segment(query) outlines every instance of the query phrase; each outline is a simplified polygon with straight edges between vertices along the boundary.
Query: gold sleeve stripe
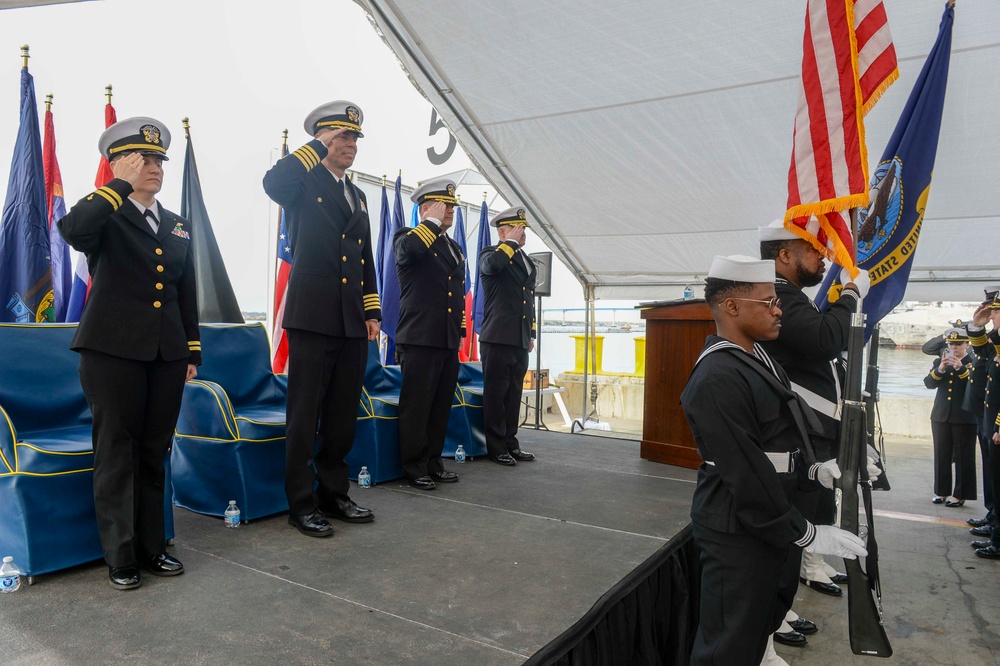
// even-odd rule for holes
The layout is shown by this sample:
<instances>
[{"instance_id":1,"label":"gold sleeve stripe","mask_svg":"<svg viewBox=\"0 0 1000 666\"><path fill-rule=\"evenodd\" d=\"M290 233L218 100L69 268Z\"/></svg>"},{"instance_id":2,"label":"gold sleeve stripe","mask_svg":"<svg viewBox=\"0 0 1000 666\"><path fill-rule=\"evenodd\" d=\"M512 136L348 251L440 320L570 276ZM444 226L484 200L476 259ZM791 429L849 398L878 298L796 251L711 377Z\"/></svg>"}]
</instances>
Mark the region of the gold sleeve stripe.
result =
<instances>
[{"instance_id":1,"label":"gold sleeve stripe","mask_svg":"<svg viewBox=\"0 0 1000 666\"><path fill-rule=\"evenodd\" d=\"M999 356L1000 354L1000 345L994 345L996 351Z\"/></svg>"},{"instance_id":2,"label":"gold sleeve stripe","mask_svg":"<svg viewBox=\"0 0 1000 666\"><path fill-rule=\"evenodd\" d=\"M122 205L123 201L122 197L119 194L109 187L105 185L100 188L99 189L109 194L117 201L119 206Z\"/></svg>"},{"instance_id":3,"label":"gold sleeve stripe","mask_svg":"<svg viewBox=\"0 0 1000 666\"><path fill-rule=\"evenodd\" d=\"M959 374L958 377L962 379L963 379L967 378L970 374L970 370L965 370L965 371Z\"/></svg>"},{"instance_id":4,"label":"gold sleeve stripe","mask_svg":"<svg viewBox=\"0 0 1000 666\"><path fill-rule=\"evenodd\" d=\"M932 370L930 374L933 379L937 380L941 380L942 378L937 372L936 370Z\"/></svg>"},{"instance_id":5,"label":"gold sleeve stripe","mask_svg":"<svg viewBox=\"0 0 1000 666\"><path fill-rule=\"evenodd\" d=\"M432 244L436 239L435 233L425 226L419 226L414 229L425 239L428 244Z\"/></svg>"},{"instance_id":6,"label":"gold sleeve stripe","mask_svg":"<svg viewBox=\"0 0 1000 666\"><path fill-rule=\"evenodd\" d=\"M99 195L108 201L112 206L115 211L119 208L119 204L109 195L102 189L95 190L95 194Z\"/></svg>"},{"instance_id":7,"label":"gold sleeve stripe","mask_svg":"<svg viewBox=\"0 0 1000 666\"><path fill-rule=\"evenodd\" d=\"M986 346L988 340L986 335L985 330L980 334L974 335L970 333L969 336L971 342L974 347Z\"/></svg>"},{"instance_id":8,"label":"gold sleeve stripe","mask_svg":"<svg viewBox=\"0 0 1000 666\"><path fill-rule=\"evenodd\" d=\"M301 157L310 169L316 167L320 161L317 153L310 146L303 146L295 151L295 154Z\"/></svg>"},{"instance_id":9,"label":"gold sleeve stripe","mask_svg":"<svg viewBox=\"0 0 1000 666\"><path fill-rule=\"evenodd\" d=\"M300 149L304 151L314 159L317 165L321 160L321 159L315 149L307 144Z\"/></svg>"},{"instance_id":10,"label":"gold sleeve stripe","mask_svg":"<svg viewBox=\"0 0 1000 666\"><path fill-rule=\"evenodd\" d=\"M497 251L501 251L505 253L508 257L512 259L514 255L514 250L506 242L502 242L497 246Z\"/></svg>"}]
</instances>

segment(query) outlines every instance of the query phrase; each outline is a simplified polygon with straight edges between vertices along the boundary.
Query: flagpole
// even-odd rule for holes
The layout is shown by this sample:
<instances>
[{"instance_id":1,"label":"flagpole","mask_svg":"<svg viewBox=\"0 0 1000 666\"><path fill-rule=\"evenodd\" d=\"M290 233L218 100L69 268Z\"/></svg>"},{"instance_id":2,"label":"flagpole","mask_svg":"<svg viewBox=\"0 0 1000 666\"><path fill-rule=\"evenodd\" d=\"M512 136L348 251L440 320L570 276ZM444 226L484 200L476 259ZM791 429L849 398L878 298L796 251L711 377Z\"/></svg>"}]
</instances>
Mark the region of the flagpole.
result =
<instances>
[{"instance_id":1,"label":"flagpole","mask_svg":"<svg viewBox=\"0 0 1000 666\"><path fill-rule=\"evenodd\" d=\"M108 84L105 88L106 94L106 102L109 106L112 102L112 85Z\"/></svg>"},{"instance_id":2,"label":"flagpole","mask_svg":"<svg viewBox=\"0 0 1000 666\"><path fill-rule=\"evenodd\" d=\"M21 55L23 60L23 64L22 69L28 70L28 61L30 57L29 52L29 45L25 44L20 47L21 51Z\"/></svg>"},{"instance_id":3,"label":"flagpole","mask_svg":"<svg viewBox=\"0 0 1000 666\"><path fill-rule=\"evenodd\" d=\"M46 96L45 105L45 110L47 113L51 111L51 107L53 102L53 97L54 97L52 93L48 93Z\"/></svg>"},{"instance_id":4,"label":"flagpole","mask_svg":"<svg viewBox=\"0 0 1000 666\"><path fill-rule=\"evenodd\" d=\"M277 209L277 215L278 225L277 229L278 233L274 235L276 240L275 247L275 258L273 274L273 279L270 281L273 286L277 277L279 265L280 238L276 238L280 232L280 224L282 212L282 207L279 205ZM288 129L284 129L282 133L282 146L279 152L279 159L287 153ZM274 296L272 296L269 310L273 309ZM277 313L272 312L272 316Z\"/></svg>"}]
</instances>

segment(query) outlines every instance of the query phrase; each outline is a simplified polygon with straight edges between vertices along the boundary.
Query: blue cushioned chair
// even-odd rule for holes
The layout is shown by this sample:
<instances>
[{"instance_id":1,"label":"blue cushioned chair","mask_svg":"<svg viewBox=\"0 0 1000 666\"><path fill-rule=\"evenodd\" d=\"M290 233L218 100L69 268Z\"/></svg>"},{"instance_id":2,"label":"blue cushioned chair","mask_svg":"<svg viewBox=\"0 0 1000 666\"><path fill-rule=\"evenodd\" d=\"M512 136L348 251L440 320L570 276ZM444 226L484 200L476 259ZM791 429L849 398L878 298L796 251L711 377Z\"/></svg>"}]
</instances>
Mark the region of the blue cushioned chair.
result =
<instances>
[{"instance_id":1,"label":"blue cushioned chair","mask_svg":"<svg viewBox=\"0 0 1000 666\"><path fill-rule=\"evenodd\" d=\"M357 426L353 447L346 459L349 467L351 478L356 479L362 465L367 466L374 484L404 477L398 440L398 409L401 375L399 366L382 367L378 344L370 341L362 396L359 405Z\"/></svg>"},{"instance_id":2,"label":"blue cushioned chair","mask_svg":"<svg viewBox=\"0 0 1000 666\"><path fill-rule=\"evenodd\" d=\"M93 460L91 416L78 376L79 355L69 349L76 324L0 324L0 461L0 555L11 555L24 574L35 576L103 558L97 527L93 495ZM168 469L165 492L165 523L167 539L174 536L168 455Z\"/></svg>"},{"instance_id":3,"label":"blue cushioned chair","mask_svg":"<svg viewBox=\"0 0 1000 666\"><path fill-rule=\"evenodd\" d=\"M236 500L245 521L288 510L284 487L285 457L285 406L287 376L272 373L269 337L262 322L245 324L201 324L202 362L197 377L186 385L172 455L174 504L199 513L222 517L230 500Z\"/></svg>"}]
</instances>

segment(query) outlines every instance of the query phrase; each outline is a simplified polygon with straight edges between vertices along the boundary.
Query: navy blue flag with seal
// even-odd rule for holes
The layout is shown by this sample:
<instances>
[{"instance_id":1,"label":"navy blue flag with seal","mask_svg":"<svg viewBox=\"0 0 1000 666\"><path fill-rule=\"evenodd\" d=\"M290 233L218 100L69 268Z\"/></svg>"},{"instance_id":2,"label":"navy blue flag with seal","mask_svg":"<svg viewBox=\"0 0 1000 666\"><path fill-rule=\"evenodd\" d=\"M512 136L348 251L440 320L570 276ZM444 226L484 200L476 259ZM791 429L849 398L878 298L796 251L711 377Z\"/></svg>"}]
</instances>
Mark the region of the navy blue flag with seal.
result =
<instances>
[{"instance_id":1,"label":"navy blue flag with seal","mask_svg":"<svg viewBox=\"0 0 1000 666\"><path fill-rule=\"evenodd\" d=\"M863 303L866 320L865 340L869 339L876 324L903 300L917 247L930 188L942 118L950 60L954 9L949 4L945 9L937 38L917 79L877 168L871 176L869 206L858 210L857 266L868 271L871 281L871 288ZM842 287L838 279L840 268L835 266L828 273L816 297L816 304L823 310L838 298Z\"/></svg>"},{"instance_id":2,"label":"navy blue flag with seal","mask_svg":"<svg viewBox=\"0 0 1000 666\"><path fill-rule=\"evenodd\" d=\"M10 171L8 189L0 223L0 322L35 323L55 321L54 293L51 276L50 245L42 151L33 79L26 66L21 70L20 97L20 121Z\"/></svg>"}]
</instances>

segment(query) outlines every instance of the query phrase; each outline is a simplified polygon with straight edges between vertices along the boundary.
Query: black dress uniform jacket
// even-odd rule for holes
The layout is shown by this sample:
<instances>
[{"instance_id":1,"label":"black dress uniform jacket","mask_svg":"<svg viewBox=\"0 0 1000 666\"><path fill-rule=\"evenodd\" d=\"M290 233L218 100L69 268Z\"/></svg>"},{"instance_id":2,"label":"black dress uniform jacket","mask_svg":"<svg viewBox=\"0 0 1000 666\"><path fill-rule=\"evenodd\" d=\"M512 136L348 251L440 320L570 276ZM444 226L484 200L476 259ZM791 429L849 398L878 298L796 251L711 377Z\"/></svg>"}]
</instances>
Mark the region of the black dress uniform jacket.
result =
<instances>
[{"instance_id":1,"label":"black dress uniform jacket","mask_svg":"<svg viewBox=\"0 0 1000 666\"><path fill-rule=\"evenodd\" d=\"M466 332L465 309L465 258L458 243L442 233L437 225L425 219L414 229L401 229L394 235L393 244L400 287L400 311L395 340L396 344L408 344L457 350Z\"/></svg>"},{"instance_id":2,"label":"black dress uniform jacket","mask_svg":"<svg viewBox=\"0 0 1000 666\"><path fill-rule=\"evenodd\" d=\"M854 290L845 289L838 300L829 307L825 313L821 313L809 297L799 288L778 276L775 284L776 296L782 300L781 330L777 339L760 343L771 357L786 371L794 389L814 408L823 427L825 439L836 441L839 429L839 417L831 416L839 410L840 390L839 378L836 365L848 343L851 316L856 310L858 295ZM810 393L822 399L818 401ZM818 452L820 458L827 459Z\"/></svg>"},{"instance_id":3,"label":"black dress uniform jacket","mask_svg":"<svg viewBox=\"0 0 1000 666\"><path fill-rule=\"evenodd\" d=\"M481 342L514 346L528 349L532 338L536 338L536 323L534 297L537 271L533 262L520 250L517 241L507 241L486 248L479 254L479 269L485 295L484 316L479 338Z\"/></svg>"},{"instance_id":4,"label":"black dress uniform jacket","mask_svg":"<svg viewBox=\"0 0 1000 666\"><path fill-rule=\"evenodd\" d=\"M331 172L320 162L329 152L320 140L313 140L276 163L264 176L263 185L268 197L285 208L293 258L285 303L283 328L300 329L335 337L368 337L365 320L382 320L377 290L367 203L364 193L345 180L354 197L355 207L353 212Z\"/></svg>"},{"instance_id":5,"label":"black dress uniform jacket","mask_svg":"<svg viewBox=\"0 0 1000 666\"><path fill-rule=\"evenodd\" d=\"M92 284L85 310L70 347L75 350L88 349L131 360L152 361L159 354L165 362L188 358L190 364L201 364L201 351L198 324L196 287L189 222L161 207L158 231L154 232L136 206L126 199L133 189L127 181L115 178L77 203L58 223L59 231L72 247L86 255Z\"/></svg>"},{"instance_id":6,"label":"black dress uniform jacket","mask_svg":"<svg viewBox=\"0 0 1000 666\"><path fill-rule=\"evenodd\" d=\"M1000 430L1000 333L995 330L988 335L981 329L975 332L970 331L970 340L973 346L973 352L980 358L989 359L984 393L982 429L983 433L990 437Z\"/></svg>"},{"instance_id":7,"label":"black dress uniform jacket","mask_svg":"<svg viewBox=\"0 0 1000 666\"><path fill-rule=\"evenodd\" d=\"M936 389L935 398L931 414L931 421L948 423L965 424L973 424L977 422L975 416L964 408L965 398L974 358L972 354L967 354L962 360L962 366L958 369L947 367L943 373L939 371L939 361L935 361L924 381L925 386L930 389Z\"/></svg>"}]
</instances>

